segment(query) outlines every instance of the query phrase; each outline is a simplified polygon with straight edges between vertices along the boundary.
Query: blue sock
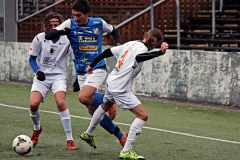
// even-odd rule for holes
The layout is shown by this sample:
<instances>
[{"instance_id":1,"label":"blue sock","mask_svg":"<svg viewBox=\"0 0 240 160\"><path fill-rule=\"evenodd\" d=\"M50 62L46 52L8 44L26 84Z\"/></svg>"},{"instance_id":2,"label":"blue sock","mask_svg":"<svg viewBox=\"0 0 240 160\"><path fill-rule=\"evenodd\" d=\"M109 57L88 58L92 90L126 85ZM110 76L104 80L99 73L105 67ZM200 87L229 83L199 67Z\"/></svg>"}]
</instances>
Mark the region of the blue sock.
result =
<instances>
[{"instance_id":1,"label":"blue sock","mask_svg":"<svg viewBox=\"0 0 240 160\"><path fill-rule=\"evenodd\" d=\"M96 93L95 91L94 96L94 100L92 104L90 105L98 107L99 105L103 103L103 95L99 93Z\"/></svg>"},{"instance_id":2,"label":"blue sock","mask_svg":"<svg viewBox=\"0 0 240 160\"><path fill-rule=\"evenodd\" d=\"M103 118L100 123L101 126L111 134L113 134L120 140L122 136L122 132L120 130L109 118L106 114L105 114Z\"/></svg>"},{"instance_id":3,"label":"blue sock","mask_svg":"<svg viewBox=\"0 0 240 160\"><path fill-rule=\"evenodd\" d=\"M113 124L112 120L110 120L108 116L105 114L103 118L100 123L101 126L111 134L113 134L119 139L121 139L122 135L122 133L118 127L114 124ZM103 95L99 93L96 93L95 91L94 96L94 100L92 104L92 106L100 107L98 106L103 103Z\"/></svg>"}]
</instances>

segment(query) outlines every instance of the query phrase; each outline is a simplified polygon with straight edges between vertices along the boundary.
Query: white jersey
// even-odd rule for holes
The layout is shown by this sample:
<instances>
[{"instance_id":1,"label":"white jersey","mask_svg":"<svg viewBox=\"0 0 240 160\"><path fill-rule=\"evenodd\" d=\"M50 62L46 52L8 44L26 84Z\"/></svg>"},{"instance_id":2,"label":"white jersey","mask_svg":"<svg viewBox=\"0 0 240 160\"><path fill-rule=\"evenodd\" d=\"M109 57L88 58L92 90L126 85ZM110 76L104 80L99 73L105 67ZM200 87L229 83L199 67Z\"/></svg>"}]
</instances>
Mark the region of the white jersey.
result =
<instances>
[{"instance_id":1,"label":"white jersey","mask_svg":"<svg viewBox=\"0 0 240 160\"><path fill-rule=\"evenodd\" d=\"M148 52L148 49L142 42L138 41L131 41L119 46L113 47L112 46L111 51L116 58L117 62L113 70L109 75L106 81L107 86L109 91L117 93L130 91L132 87L134 79L140 71L142 67L143 63L138 63L135 59L138 54L144 53Z\"/></svg>"},{"instance_id":2,"label":"white jersey","mask_svg":"<svg viewBox=\"0 0 240 160\"><path fill-rule=\"evenodd\" d=\"M29 53L30 55L39 57L38 58L38 64L39 70L43 72L47 75L48 74L65 74L66 76L66 61L67 55L71 56L72 59L74 59L74 55L69 41L67 37L68 36L60 36L60 40L59 38L55 43L51 40L46 40L45 37L45 33L43 32L36 35L32 42Z\"/></svg>"}]
</instances>

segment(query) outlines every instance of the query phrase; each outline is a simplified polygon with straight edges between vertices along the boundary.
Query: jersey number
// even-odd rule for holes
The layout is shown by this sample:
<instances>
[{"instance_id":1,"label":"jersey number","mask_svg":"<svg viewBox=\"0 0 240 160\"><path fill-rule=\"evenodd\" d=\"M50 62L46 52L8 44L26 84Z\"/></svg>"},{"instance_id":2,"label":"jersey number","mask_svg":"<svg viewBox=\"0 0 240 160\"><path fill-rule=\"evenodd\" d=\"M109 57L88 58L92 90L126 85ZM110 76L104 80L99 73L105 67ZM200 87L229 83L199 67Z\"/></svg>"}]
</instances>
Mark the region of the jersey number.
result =
<instances>
[{"instance_id":1,"label":"jersey number","mask_svg":"<svg viewBox=\"0 0 240 160\"><path fill-rule=\"evenodd\" d=\"M120 60L118 62L118 69L120 69L124 62L124 58L125 58L128 52L128 51L127 49L123 55L122 55Z\"/></svg>"}]
</instances>

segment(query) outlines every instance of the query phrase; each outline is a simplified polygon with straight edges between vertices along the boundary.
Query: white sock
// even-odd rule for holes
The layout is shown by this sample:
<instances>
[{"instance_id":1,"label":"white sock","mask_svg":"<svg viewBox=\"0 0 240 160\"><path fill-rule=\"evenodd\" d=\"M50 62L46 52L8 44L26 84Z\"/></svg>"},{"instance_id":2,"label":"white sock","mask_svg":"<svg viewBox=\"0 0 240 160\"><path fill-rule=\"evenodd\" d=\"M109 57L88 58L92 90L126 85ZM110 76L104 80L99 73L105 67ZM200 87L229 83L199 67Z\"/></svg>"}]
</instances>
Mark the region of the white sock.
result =
<instances>
[{"instance_id":1,"label":"white sock","mask_svg":"<svg viewBox=\"0 0 240 160\"><path fill-rule=\"evenodd\" d=\"M34 128L35 131L39 131L40 129L40 111L38 110L35 112L31 112L33 111L29 110L31 119L33 124Z\"/></svg>"},{"instance_id":2,"label":"white sock","mask_svg":"<svg viewBox=\"0 0 240 160\"><path fill-rule=\"evenodd\" d=\"M85 131L89 134L87 135L93 136L94 132L95 129L102 119L104 115L106 112L103 110L101 106L99 106L94 113L89 126L87 130Z\"/></svg>"},{"instance_id":3,"label":"white sock","mask_svg":"<svg viewBox=\"0 0 240 160\"><path fill-rule=\"evenodd\" d=\"M66 134L67 140L67 141L69 140L73 140L72 134L71 121L70 117L70 113L68 109L64 110L66 111L60 112L60 116L63 127Z\"/></svg>"},{"instance_id":4,"label":"white sock","mask_svg":"<svg viewBox=\"0 0 240 160\"><path fill-rule=\"evenodd\" d=\"M142 128L144 125L146 121L144 121L138 118L135 118L135 119L131 125L128 135L127 141L122 151L125 152L126 152L132 149L133 147L134 142L135 142L141 133L142 129Z\"/></svg>"}]
</instances>

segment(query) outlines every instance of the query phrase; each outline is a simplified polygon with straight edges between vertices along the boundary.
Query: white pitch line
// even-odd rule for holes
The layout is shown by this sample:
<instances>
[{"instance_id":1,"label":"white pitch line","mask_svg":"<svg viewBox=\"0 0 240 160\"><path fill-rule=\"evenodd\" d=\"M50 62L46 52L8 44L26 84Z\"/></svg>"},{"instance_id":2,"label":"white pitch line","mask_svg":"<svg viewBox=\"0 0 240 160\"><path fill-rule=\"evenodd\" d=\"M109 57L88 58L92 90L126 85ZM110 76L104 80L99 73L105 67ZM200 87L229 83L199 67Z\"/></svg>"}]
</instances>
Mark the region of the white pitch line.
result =
<instances>
[{"instance_id":1,"label":"white pitch line","mask_svg":"<svg viewBox=\"0 0 240 160\"><path fill-rule=\"evenodd\" d=\"M240 144L240 142L235 141L231 141L227 140L214 138L208 137L200 136L184 133L178 132L167 130L156 128L155 128L144 126L143 128L151 130L159 131L164 132L176 134L181 135L192 137L205 139L217 141L230 143L239 144ZM13 108L21 109L25 110L29 110L29 108L26 108L17 106L13 106L5 104L1 104L0 102L0 106L8 107ZM82 119L91 120L91 118L84 117L71 115L71 117L78 118ZM48 111L44 110L39 110L42 112L54 114L58 114L59 116L59 113L57 112ZM113 122L116 124L127 126L130 126L130 124L128 124L117 122Z\"/></svg>"}]
</instances>

